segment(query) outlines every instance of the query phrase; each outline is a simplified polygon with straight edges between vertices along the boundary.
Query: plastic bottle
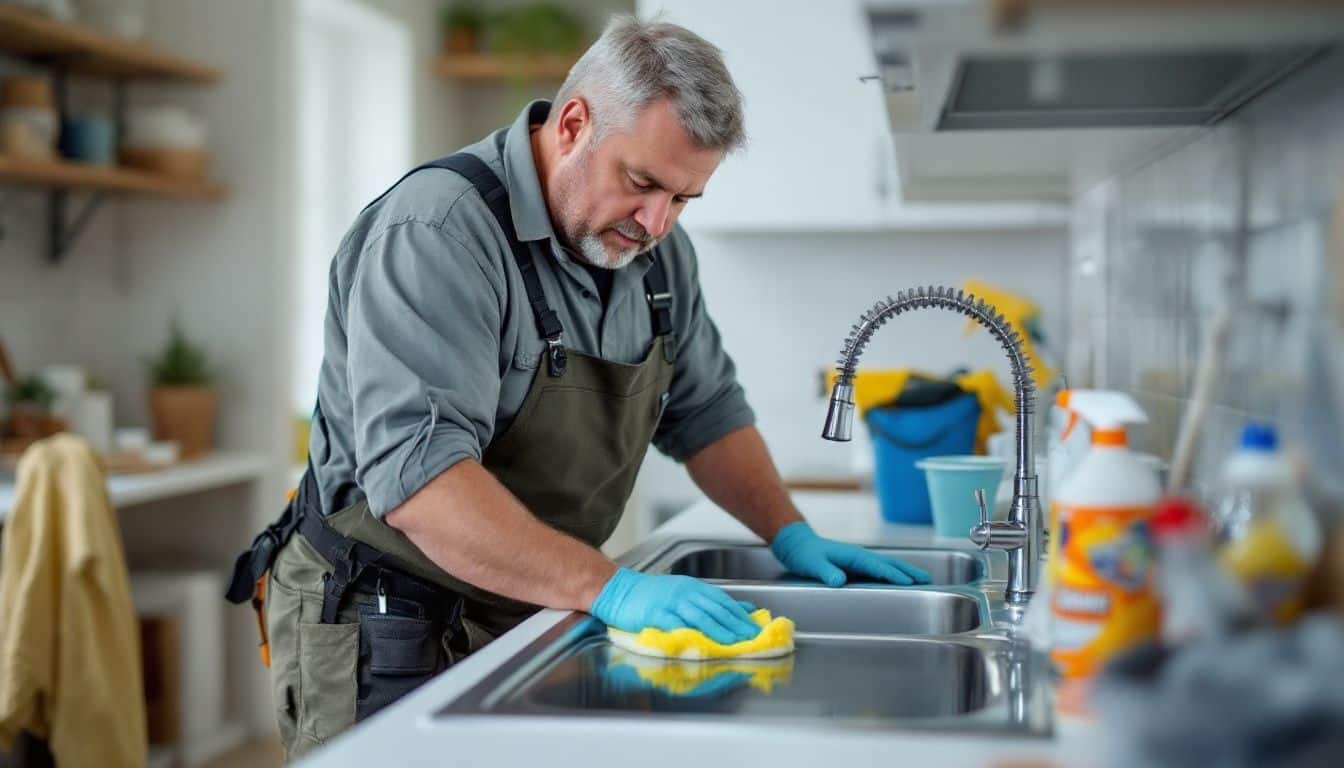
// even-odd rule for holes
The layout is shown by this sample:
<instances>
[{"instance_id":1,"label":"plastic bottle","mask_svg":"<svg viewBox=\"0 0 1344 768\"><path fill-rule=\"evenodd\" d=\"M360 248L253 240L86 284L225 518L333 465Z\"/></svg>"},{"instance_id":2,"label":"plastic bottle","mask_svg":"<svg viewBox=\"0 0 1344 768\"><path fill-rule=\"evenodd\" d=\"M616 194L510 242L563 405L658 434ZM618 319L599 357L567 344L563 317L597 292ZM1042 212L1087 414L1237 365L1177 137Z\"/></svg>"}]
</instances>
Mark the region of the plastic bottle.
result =
<instances>
[{"instance_id":1,"label":"plastic bottle","mask_svg":"<svg viewBox=\"0 0 1344 768\"><path fill-rule=\"evenodd\" d=\"M1160 622L1160 605L1154 585L1154 556L1149 525L1161 491L1156 473L1129 449L1124 425L1146 421L1144 413L1129 396L1116 392L1073 389L1068 406L1092 427L1091 447L1055 493L1051 512L1057 523L1051 535L1051 657L1065 678L1091 677L1104 662L1120 652L1156 636Z\"/></svg>"},{"instance_id":2,"label":"plastic bottle","mask_svg":"<svg viewBox=\"0 0 1344 768\"><path fill-rule=\"evenodd\" d=\"M1046 483L1040 494L1050 510L1049 529L1054 530L1053 504L1057 491L1062 488L1068 477L1088 451L1091 444L1091 427L1070 408L1072 389L1059 391L1050 412L1049 419L1047 463L1045 474Z\"/></svg>"},{"instance_id":3,"label":"plastic bottle","mask_svg":"<svg viewBox=\"0 0 1344 768\"><path fill-rule=\"evenodd\" d=\"M1052 573L1048 564L1058 556L1058 537L1054 535L1058 528L1055 515L1054 494L1090 447L1090 427L1069 408L1071 390L1062 389L1056 395L1048 413L1046 437L1046 462L1038 464L1038 491L1046 513L1046 530L1052 534L1043 553L1043 575L1036 595L1026 610L1022 626L1031 643L1039 649L1048 650L1051 645L1050 617L1052 596ZM1006 482L1001 485L1001 491L1007 489L1011 495L1011 483Z\"/></svg>"},{"instance_id":4,"label":"plastic bottle","mask_svg":"<svg viewBox=\"0 0 1344 768\"><path fill-rule=\"evenodd\" d=\"M1241 585L1220 567L1213 554L1212 534L1207 517L1199 505L1188 499L1174 496L1161 499L1154 516L1152 528L1157 550L1157 580L1162 603L1161 638L1166 645L1180 645L1199 640L1213 640L1255 622L1255 613L1249 597Z\"/></svg>"},{"instance_id":5,"label":"plastic bottle","mask_svg":"<svg viewBox=\"0 0 1344 768\"><path fill-rule=\"evenodd\" d=\"M1321 527L1301 493L1289 458L1279 450L1277 436L1271 426L1250 423L1244 428L1239 449L1226 461L1222 475L1222 490L1217 508L1217 529L1222 543L1218 556L1220 564L1246 587L1263 618L1281 623L1292 621L1300 612L1304 581L1320 557L1323 544Z\"/></svg>"}]
</instances>

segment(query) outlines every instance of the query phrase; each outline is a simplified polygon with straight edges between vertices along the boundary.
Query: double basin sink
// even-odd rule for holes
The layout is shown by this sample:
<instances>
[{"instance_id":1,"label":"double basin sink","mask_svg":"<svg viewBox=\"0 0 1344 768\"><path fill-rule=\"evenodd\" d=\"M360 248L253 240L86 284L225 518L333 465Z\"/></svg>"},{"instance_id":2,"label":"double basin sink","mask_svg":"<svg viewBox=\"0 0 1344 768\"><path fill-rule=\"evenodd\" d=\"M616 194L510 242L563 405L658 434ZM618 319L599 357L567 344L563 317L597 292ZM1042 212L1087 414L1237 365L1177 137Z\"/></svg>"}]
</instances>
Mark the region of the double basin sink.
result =
<instances>
[{"instance_id":1,"label":"double basin sink","mask_svg":"<svg viewBox=\"0 0 1344 768\"><path fill-rule=\"evenodd\" d=\"M874 548L929 572L931 584L905 588L856 580L837 590L788 575L765 546L704 541L650 542L625 560L646 572L682 574L712 581L735 597L794 620L796 653L777 660L674 661L643 658L611 647L601 623L578 613L562 621L441 710L441 717L483 714L605 718L657 715L671 721L771 725L809 723L826 727L860 727L1046 735L1050 729L1048 687L1038 662L1011 629L1020 616L1002 602L1002 554L934 548Z\"/></svg>"}]
</instances>

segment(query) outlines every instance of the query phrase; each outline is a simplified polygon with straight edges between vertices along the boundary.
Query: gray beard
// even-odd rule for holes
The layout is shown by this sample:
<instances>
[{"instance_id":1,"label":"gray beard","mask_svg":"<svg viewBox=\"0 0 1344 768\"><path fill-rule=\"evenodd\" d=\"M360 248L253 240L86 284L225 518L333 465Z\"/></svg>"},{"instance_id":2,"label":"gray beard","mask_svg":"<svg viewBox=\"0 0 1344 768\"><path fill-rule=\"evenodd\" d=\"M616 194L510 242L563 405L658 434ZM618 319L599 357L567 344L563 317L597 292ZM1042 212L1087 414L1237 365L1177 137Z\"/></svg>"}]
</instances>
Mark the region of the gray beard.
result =
<instances>
[{"instance_id":1,"label":"gray beard","mask_svg":"<svg viewBox=\"0 0 1344 768\"><path fill-rule=\"evenodd\" d=\"M640 252L641 248L637 246L633 248L623 251L612 257L598 235L589 233L580 237L575 245L582 259L592 266L613 270L621 269L630 263Z\"/></svg>"},{"instance_id":2,"label":"gray beard","mask_svg":"<svg viewBox=\"0 0 1344 768\"><path fill-rule=\"evenodd\" d=\"M622 268L630 263L643 250L640 245L611 256L599 235L590 231L565 232L581 259L592 266L613 270ZM577 179L580 171L586 168L590 149L585 149L578 159L573 173L564 179L561 185L562 200L567 201L573 199L571 193L577 185ZM566 210L566 217L573 221L575 217L569 217L574 211Z\"/></svg>"}]
</instances>

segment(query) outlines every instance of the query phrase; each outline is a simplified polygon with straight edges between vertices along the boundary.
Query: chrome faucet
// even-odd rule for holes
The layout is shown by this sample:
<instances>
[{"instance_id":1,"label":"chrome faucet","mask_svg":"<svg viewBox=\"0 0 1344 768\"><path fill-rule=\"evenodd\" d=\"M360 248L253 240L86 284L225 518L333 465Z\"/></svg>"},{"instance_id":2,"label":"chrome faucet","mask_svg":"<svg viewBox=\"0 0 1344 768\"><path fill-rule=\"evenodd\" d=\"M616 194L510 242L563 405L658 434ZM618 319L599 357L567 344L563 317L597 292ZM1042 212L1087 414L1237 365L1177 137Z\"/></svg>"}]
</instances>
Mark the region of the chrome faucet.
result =
<instances>
[{"instance_id":1,"label":"chrome faucet","mask_svg":"<svg viewBox=\"0 0 1344 768\"><path fill-rule=\"evenodd\" d=\"M1033 414L1035 410L1035 386L1031 377L1032 369L1022 349L1020 336L994 307L970 294L947 287L922 287L904 291L877 302L852 328L846 340L837 365L838 378L832 390L822 438L833 441L850 441L854 409L853 382L859 358L875 331L893 316L915 309L941 308L967 315L985 327L1001 344L1009 357L1015 393L1017 455L1011 508L1007 522L990 520L982 502L980 523L970 530L969 538L980 547L1006 550L1009 560L1009 574L1005 597L1008 602L1020 604L1028 601L1036 589L1037 571L1043 539L1043 519L1038 496L1033 447Z\"/></svg>"}]
</instances>

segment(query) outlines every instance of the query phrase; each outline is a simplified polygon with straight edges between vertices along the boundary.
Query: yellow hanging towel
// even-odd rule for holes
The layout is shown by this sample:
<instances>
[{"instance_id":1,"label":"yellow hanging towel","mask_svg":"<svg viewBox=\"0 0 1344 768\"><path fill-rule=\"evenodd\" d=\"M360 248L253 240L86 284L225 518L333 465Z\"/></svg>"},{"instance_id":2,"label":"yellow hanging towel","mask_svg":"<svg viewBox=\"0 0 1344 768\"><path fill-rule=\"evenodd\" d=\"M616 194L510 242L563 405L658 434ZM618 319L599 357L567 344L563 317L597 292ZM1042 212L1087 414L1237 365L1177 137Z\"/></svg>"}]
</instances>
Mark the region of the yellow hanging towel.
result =
<instances>
[{"instance_id":1,"label":"yellow hanging towel","mask_svg":"<svg viewBox=\"0 0 1344 768\"><path fill-rule=\"evenodd\" d=\"M33 444L19 459L15 504L3 530L0 569L0 750L8 751L21 729L48 742L56 764L65 768L144 765L147 758L147 733L138 619L133 606L117 517L108 499L103 473L87 441L62 433Z\"/></svg>"}]
</instances>

